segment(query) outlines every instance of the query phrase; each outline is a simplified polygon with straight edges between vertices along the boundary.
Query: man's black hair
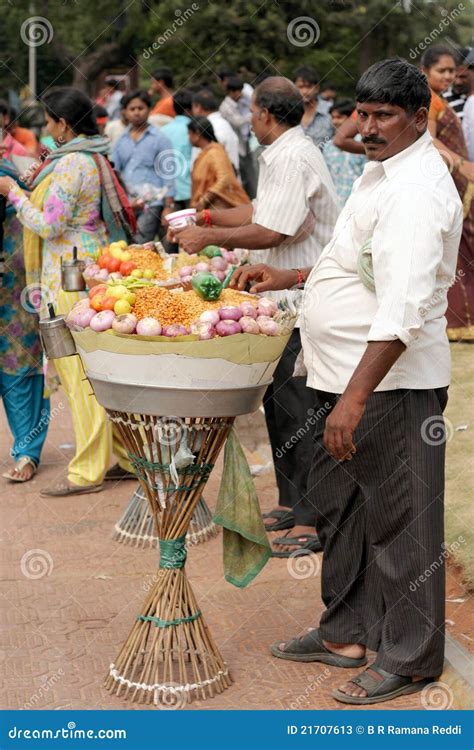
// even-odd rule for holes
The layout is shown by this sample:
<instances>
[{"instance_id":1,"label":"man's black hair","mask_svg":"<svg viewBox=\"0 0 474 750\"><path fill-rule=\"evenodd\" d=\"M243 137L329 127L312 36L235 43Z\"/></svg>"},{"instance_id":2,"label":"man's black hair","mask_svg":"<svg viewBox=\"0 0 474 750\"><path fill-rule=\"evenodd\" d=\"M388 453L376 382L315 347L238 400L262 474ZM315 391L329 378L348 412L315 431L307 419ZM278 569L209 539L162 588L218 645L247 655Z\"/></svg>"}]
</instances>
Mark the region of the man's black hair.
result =
<instances>
[{"instance_id":1,"label":"man's black hair","mask_svg":"<svg viewBox=\"0 0 474 750\"><path fill-rule=\"evenodd\" d=\"M309 65L303 65L296 69L294 73L293 80L295 81L299 78L305 82L311 85L315 85L319 84L320 80L320 76L317 70L313 66Z\"/></svg>"},{"instance_id":2,"label":"man's black hair","mask_svg":"<svg viewBox=\"0 0 474 750\"><path fill-rule=\"evenodd\" d=\"M300 123L304 113L304 104L302 96L294 84L288 79L281 77L269 77L262 82L255 90L255 104L260 109L267 109L269 113L273 115L279 124L283 124L293 127Z\"/></svg>"},{"instance_id":3,"label":"man's black hair","mask_svg":"<svg viewBox=\"0 0 474 750\"><path fill-rule=\"evenodd\" d=\"M343 115L350 116L355 108L355 102L348 98L336 100L329 110L330 115L333 112L337 112Z\"/></svg>"},{"instance_id":4,"label":"man's black hair","mask_svg":"<svg viewBox=\"0 0 474 750\"><path fill-rule=\"evenodd\" d=\"M171 68L167 66L162 66L154 71L151 76L156 80L162 80L167 88L171 88L173 85L173 74Z\"/></svg>"},{"instance_id":5,"label":"man's black hair","mask_svg":"<svg viewBox=\"0 0 474 750\"><path fill-rule=\"evenodd\" d=\"M192 100L193 104L197 104L201 106L205 112L213 112L217 110L218 106L216 98L211 90L207 89L202 89L194 95Z\"/></svg>"},{"instance_id":6,"label":"man's black hair","mask_svg":"<svg viewBox=\"0 0 474 750\"><path fill-rule=\"evenodd\" d=\"M126 108L133 99L137 98L141 100L149 109L151 106L151 99L147 92L142 90L137 90L130 93L121 99L120 103L122 108Z\"/></svg>"},{"instance_id":7,"label":"man's black hair","mask_svg":"<svg viewBox=\"0 0 474 750\"><path fill-rule=\"evenodd\" d=\"M234 70L229 68L230 67L222 67L217 73L217 75L221 81L225 78L235 77L235 72Z\"/></svg>"},{"instance_id":8,"label":"man's black hair","mask_svg":"<svg viewBox=\"0 0 474 750\"><path fill-rule=\"evenodd\" d=\"M192 94L189 90L185 89L181 89L173 94L173 103L176 115L183 115L188 113L191 111L192 101L193 99Z\"/></svg>"},{"instance_id":9,"label":"man's black hair","mask_svg":"<svg viewBox=\"0 0 474 750\"><path fill-rule=\"evenodd\" d=\"M399 106L412 114L422 107L429 108L431 98L431 94L426 78L418 68L401 58L391 58L374 63L361 77L356 86L355 98L357 102L382 103Z\"/></svg>"},{"instance_id":10,"label":"man's black hair","mask_svg":"<svg viewBox=\"0 0 474 750\"><path fill-rule=\"evenodd\" d=\"M241 91L243 88L243 84L242 80L238 77L237 76L233 76L228 79L226 87L227 92L234 91Z\"/></svg>"}]
</instances>

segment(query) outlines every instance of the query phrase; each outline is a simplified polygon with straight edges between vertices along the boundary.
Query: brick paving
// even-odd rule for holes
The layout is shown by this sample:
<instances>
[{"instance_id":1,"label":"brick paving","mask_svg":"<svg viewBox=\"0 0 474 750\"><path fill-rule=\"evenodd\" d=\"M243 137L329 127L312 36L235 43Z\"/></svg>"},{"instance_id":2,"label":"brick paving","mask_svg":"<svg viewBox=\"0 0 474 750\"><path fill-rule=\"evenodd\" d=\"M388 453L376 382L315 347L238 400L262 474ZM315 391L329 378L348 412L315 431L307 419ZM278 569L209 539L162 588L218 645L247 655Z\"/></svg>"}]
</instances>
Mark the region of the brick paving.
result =
<instances>
[{"instance_id":1,"label":"brick paving","mask_svg":"<svg viewBox=\"0 0 474 750\"><path fill-rule=\"evenodd\" d=\"M156 570L158 559L157 551L127 547L112 540L112 530L135 488L134 482L110 483L104 492L72 498L40 499L39 490L64 472L73 448L63 447L73 441L68 411L64 408L51 423L40 472L32 482L20 486L1 482L0 661L0 707L6 709L134 709L142 707L110 695L103 687L104 677L129 631L145 597L147 581ZM322 609L319 573L320 555L308 559L307 577L297 580L289 574L286 560L271 559L257 579L245 590L235 589L223 579L222 536L191 548L186 569L203 612L234 679L232 687L211 700L191 704L190 709L345 709L330 697L330 690L355 672L332 669L324 665L295 663L272 658L267 647L273 641L293 637L317 622ZM252 463L266 464L270 455L263 441L264 427L262 414L240 421L239 431ZM268 470L255 478L263 509L270 509L275 493L273 473ZM0 464L3 472L8 464L9 436L3 413L0 417ZM387 709L420 708L420 696L410 696L382 705ZM219 464L212 474L205 497L212 508L217 494L220 475ZM45 569L35 568L34 549L49 574L34 579ZM53 397L53 406L64 398L61 391Z\"/></svg>"}]
</instances>

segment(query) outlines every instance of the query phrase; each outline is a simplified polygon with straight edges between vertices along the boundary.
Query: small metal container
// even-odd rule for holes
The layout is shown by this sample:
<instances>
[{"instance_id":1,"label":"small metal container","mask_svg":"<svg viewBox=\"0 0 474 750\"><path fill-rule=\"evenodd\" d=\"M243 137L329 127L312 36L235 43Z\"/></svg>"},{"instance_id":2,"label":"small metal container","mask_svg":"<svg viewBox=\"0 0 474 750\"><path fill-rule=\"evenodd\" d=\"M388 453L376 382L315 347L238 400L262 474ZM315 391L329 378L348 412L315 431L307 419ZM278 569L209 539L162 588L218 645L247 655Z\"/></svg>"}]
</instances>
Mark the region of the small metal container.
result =
<instances>
[{"instance_id":1,"label":"small metal container","mask_svg":"<svg viewBox=\"0 0 474 750\"><path fill-rule=\"evenodd\" d=\"M40 319L39 324L39 330L42 346L47 359L56 359L77 354L75 343L70 331L65 324L65 315L60 315L56 316L54 310L53 305L48 304L49 314L49 318Z\"/></svg>"},{"instance_id":2,"label":"small metal container","mask_svg":"<svg viewBox=\"0 0 474 750\"><path fill-rule=\"evenodd\" d=\"M86 288L86 284L83 275L85 268L85 263L77 258L77 247L73 247L73 260L67 261L61 258L61 285L64 291L71 292L84 291Z\"/></svg>"}]
</instances>

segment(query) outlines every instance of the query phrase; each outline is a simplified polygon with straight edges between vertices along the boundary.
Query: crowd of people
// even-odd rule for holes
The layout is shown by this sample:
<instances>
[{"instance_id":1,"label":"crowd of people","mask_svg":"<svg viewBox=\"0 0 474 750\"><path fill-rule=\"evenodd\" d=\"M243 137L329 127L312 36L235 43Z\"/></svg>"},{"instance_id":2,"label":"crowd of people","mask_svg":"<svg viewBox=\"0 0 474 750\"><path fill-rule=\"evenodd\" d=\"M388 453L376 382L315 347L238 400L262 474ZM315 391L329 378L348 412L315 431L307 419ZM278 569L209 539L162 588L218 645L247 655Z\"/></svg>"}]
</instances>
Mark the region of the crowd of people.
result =
<instances>
[{"instance_id":1,"label":"crowd of people","mask_svg":"<svg viewBox=\"0 0 474 750\"><path fill-rule=\"evenodd\" d=\"M474 341L474 53L433 44L423 55L419 69L398 58L375 64L361 77L353 98L343 97L308 64L297 68L292 79L261 75L254 88L228 69L219 71L217 88L193 84L176 89L170 68L156 69L148 89L123 92L119 81L111 79L95 102L71 87L52 90L42 97L47 135L55 148L46 151L40 138L17 125L18 118L5 101L0 102L1 154L0 194L4 204L0 314L0 389L14 441L13 466L3 475L8 481L26 482L37 472L48 423L49 407L35 313L25 302L24 290L40 284L43 305L52 301L57 312L67 313L80 296L60 289L60 260L78 246L83 257L95 255L109 240L124 239L142 243L160 239L166 250L196 253L209 244L250 250L251 265L237 270L231 284L277 295L288 288L301 313L263 401L278 490L276 505L265 517L266 530L286 532L272 541L274 557L323 551L323 599L327 608L319 626L297 640L272 645L274 657L351 667L366 665L366 647L377 651L376 665L335 692L341 702L368 703L415 691L441 672L443 649L443 583L441 567L423 589L410 593L408 584L438 556L443 539L442 515L444 446L420 443L420 424L445 409L449 380L449 340ZM76 450L66 476L40 491L47 497L102 491L105 480L134 477L127 454L86 385L78 357L54 361L71 410ZM166 215L189 205L197 209L197 225L173 232L167 229ZM18 157L37 159L26 176L20 173ZM405 456L411 475L400 468L398 456ZM112 452L119 461L109 469Z\"/></svg>"}]
</instances>

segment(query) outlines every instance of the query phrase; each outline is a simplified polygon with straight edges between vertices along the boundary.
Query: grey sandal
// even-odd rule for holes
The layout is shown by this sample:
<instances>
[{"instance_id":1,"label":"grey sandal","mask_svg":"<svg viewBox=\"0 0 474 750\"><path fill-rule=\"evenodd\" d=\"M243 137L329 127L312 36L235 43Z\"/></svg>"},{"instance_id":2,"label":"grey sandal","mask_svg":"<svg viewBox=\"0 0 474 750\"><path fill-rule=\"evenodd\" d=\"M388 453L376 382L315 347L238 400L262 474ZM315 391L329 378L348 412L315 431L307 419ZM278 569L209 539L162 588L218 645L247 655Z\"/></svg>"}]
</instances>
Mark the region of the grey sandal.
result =
<instances>
[{"instance_id":1,"label":"grey sandal","mask_svg":"<svg viewBox=\"0 0 474 750\"><path fill-rule=\"evenodd\" d=\"M367 692L367 696L355 696L347 694L338 689L332 691L332 696L338 701L345 704L364 705L372 704L391 700L399 696L411 694L421 691L425 686L434 680L434 678L426 678L413 683L411 677L397 675L387 672L374 664L369 669L380 675L384 679L378 680L374 677L366 670L359 675L350 680L351 683L363 689Z\"/></svg>"},{"instance_id":2,"label":"grey sandal","mask_svg":"<svg viewBox=\"0 0 474 750\"><path fill-rule=\"evenodd\" d=\"M337 667L346 668L353 668L363 666L368 662L365 656L358 659L335 654L326 648L323 643L318 629L312 629L303 636L286 642L284 650L279 649L279 642L274 642L270 648L271 652L275 657L288 660L303 662L319 662Z\"/></svg>"}]
</instances>

